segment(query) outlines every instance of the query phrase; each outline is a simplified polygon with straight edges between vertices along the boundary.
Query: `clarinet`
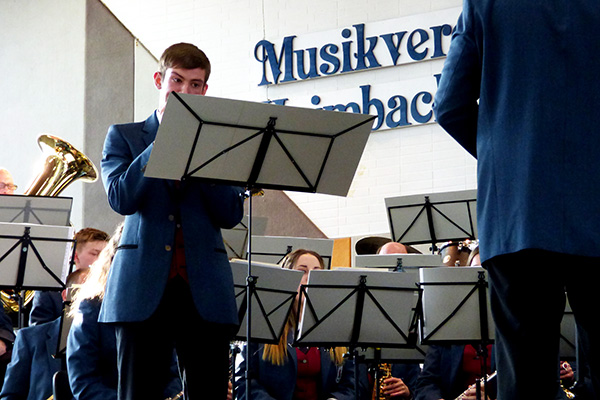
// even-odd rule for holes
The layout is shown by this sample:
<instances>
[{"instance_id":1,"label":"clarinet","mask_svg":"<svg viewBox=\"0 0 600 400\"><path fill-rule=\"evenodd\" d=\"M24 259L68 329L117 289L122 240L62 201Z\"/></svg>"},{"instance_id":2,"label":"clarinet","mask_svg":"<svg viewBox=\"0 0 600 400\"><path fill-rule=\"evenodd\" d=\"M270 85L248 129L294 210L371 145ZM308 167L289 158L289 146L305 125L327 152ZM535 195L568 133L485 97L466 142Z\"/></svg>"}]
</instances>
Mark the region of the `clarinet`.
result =
<instances>
[{"instance_id":1,"label":"clarinet","mask_svg":"<svg viewBox=\"0 0 600 400\"><path fill-rule=\"evenodd\" d=\"M464 397L471 388L475 386L475 384L470 386L467 389L459 395L455 400L460 400L464 398ZM486 382L496 376L496 372L491 373L493 374L488 374L485 378L485 380Z\"/></svg>"}]
</instances>

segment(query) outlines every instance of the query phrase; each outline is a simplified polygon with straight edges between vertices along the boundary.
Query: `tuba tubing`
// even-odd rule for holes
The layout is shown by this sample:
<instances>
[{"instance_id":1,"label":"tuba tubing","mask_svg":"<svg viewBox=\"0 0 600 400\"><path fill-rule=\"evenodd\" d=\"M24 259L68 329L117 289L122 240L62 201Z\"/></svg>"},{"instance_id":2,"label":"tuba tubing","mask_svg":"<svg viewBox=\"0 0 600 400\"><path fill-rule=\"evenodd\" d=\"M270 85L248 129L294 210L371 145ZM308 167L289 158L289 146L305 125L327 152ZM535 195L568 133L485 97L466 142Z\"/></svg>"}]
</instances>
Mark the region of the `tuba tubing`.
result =
<instances>
[{"instance_id":1,"label":"tuba tubing","mask_svg":"<svg viewBox=\"0 0 600 400\"><path fill-rule=\"evenodd\" d=\"M38 145L43 152L48 154L41 172L36 177L24 194L28 196L45 196L56 197L69 185L78 179L87 182L95 182L98 177L98 171L94 164L85 154L78 150L68 142L58 137L46 134L38 136ZM16 312L20 309L14 290L2 290L0 294L0 298L7 312ZM27 305L33 298L34 291L28 289L23 297L23 304Z\"/></svg>"}]
</instances>

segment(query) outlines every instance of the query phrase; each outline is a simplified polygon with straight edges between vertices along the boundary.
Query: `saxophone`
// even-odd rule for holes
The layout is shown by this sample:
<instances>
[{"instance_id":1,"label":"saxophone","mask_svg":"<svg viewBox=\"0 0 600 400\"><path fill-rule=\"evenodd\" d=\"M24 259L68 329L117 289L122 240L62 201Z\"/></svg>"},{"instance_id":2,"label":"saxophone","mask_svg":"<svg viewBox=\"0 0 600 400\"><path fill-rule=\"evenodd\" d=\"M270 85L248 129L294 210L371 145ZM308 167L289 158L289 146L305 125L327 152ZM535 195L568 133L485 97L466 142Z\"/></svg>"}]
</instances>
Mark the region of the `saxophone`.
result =
<instances>
[{"instance_id":1,"label":"saxophone","mask_svg":"<svg viewBox=\"0 0 600 400\"><path fill-rule=\"evenodd\" d=\"M386 400L387 397L383 394L383 390L385 386L384 381L392 376L391 373L391 363L381 363L376 366L375 371L375 377L373 390L372 395L372 400Z\"/></svg>"}]
</instances>

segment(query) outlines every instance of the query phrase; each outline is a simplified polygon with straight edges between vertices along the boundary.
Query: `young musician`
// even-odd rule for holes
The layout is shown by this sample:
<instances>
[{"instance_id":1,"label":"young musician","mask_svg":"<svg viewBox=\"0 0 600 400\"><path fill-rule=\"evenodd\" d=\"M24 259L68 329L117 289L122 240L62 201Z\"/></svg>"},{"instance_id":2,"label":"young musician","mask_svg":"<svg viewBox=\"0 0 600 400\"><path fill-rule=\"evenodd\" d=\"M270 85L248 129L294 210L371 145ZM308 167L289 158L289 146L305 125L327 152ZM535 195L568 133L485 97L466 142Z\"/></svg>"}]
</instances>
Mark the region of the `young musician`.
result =
<instances>
[{"instance_id":1,"label":"young musician","mask_svg":"<svg viewBox=\"0 0 600 400\"><path fill-rule=\"evenodd\" d=\"M352 362L344 362L342 356L346 352L346 348L335 348L330 350L321 348L294 348L290 345L293 338L293 333L297 320L297 303L293 308L279 343L257 346L253 344L251 364L252 377L250 383L250 399L274 399L281 400L304 399L326 399L349 400L354 399L354 371ZM282 262L282 267L305 272L300 285L307 283L309 271L317 269L323 269L324 264L320 255L309 250L299 249L287 255ZM240 364L237 394L239 399L246 399L246 385L245 374L247 359Z\"/></svg>"},{"instance_id":2,"label":"young musician","mask_svg":"<svg viewBox=\"0 0 600 400\"><path fill-rule=\"evenodd\" d=\"M76 270L87 268L96 260L109 239L109 235L105 232L94 228L88 227L80 230L75 234L76 246L74 260ZM33 299L31 312L29 316L29 325L31 326L54 320L62 314L63 308L63 301L60 292L52 291L36 291Z\"/></svg>"},{"instance_id":3,"label":"young musician","mask_svg":"<svg viewBox=\"0 0 600 400\"><path fill-rule=\"evenodd\" d=\"M18 331L14 345L11 361L7 368L4 385L0 394L0 399L7 400L21 400L28 399L45 400L54 393L52 384L54 374L61 370L61 360L53 356L58 348L59 332L61 319L57 318L53 321L21 329ZM88 269L74 271L68 276L66 284L70 286L83 283L87 276ZM62 298L66 298L66 291L62 291Z\"/></svg>"},{"instance_id":4,"label":"young musician","mask_svg":"<svg viewBox=\"0 0 600 400\"><path fill-rule=\"evenodd\" d=\"M111 126L106 137L101 165L102 177L110 206L125 217L123 234L113 262L99 316L100 322L115 324L119 365L119 400L154 399L160 391L159 385L169 373L174 347L185 378L186 399L226 398L228 385L229 343L237 328L238 322L232 275L220 229L235 227L243 216L243 189L235 187L211 184L193 179L179 182L145 177L144 173L169 96L171 92L205 95L211 67L207 56L193 44L179 43L167 48L160 58L159 71L154 74L154 83L159 92L159 107L146 121ZM211 368L206 368L206 360L210 360Z\"/></svg>"}]
</instances>

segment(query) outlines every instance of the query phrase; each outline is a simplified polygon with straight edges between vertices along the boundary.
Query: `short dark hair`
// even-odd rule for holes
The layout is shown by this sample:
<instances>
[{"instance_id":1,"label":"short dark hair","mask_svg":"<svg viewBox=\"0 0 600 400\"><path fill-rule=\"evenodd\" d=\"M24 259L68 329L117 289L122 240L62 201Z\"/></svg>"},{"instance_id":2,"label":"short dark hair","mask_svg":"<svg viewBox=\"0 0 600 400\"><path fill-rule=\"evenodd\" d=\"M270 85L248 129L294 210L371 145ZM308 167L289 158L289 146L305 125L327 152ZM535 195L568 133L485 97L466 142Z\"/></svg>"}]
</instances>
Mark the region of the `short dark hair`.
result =
<instances>
[{"instance_id":1,"label":"short dark hair","mask_svg":"<svg viewBox=\"0 0 600 400\"><path fill-rule=\"evenodd\" d=\"M205 53L196 46L189 43L179 43L169 46L163 53L159 61L159 72L163 78L167 68L176 68L191 69L200 68L205 71L205 83L208 81L211 70L210 62Z\"/></svg>"}]
</instances>

